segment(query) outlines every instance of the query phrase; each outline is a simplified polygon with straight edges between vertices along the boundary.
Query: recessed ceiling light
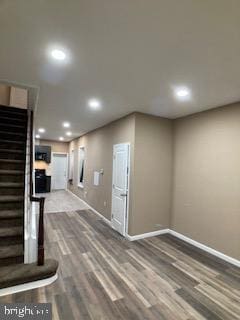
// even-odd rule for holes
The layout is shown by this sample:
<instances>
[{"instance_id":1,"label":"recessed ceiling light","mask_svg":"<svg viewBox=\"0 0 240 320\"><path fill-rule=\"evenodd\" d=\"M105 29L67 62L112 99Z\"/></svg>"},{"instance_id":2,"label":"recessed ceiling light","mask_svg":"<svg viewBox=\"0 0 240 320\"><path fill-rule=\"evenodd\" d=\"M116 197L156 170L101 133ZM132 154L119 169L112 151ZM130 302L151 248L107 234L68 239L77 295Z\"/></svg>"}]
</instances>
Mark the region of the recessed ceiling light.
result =
<instances>
[{"instance_id":1,"label":"recessed ceiling light","mask_svg":"<svg viewBox=\"0 0 240 320\"><path fill-rule=\"evenodd\" d=\"M59 140L62 141L65 139L63 137L59 137Z\"/></svg>"},{"instance_id":2,"label":"recessed ceiling light","mask_svg":"<svg viewBox=\"0 0 240 320\"><path fill-rule=\"evenodd\" d=\"M68 122L63 122L63 127L68 128L70 127L70 123Z\"/></svg>"},{"instance_id":3,"label":"recessed ceiling light","mask_svg":"<svg viewBox=\"0 0 240 320\"><path fill-rule=\"evenodd\" d=\"M40 135L38 134L37 133L35 137L37 138L35 139L40 139Z\"/></svg>"},{"instance_id":4,"label":"recessed ceiling light","mask_svg":"<svg viewBox=\"0 0 240 320\"><path fill-rule=\"evenodd\" d=\"M93 98L89 100L88 103L89 107L94 110L97 110L101 108L101 102L97 99Z\"/></svg>"},{"instance_id":5,"label":"recessed ceiling light","mask_svg":"<svg viewBox=\"0 0 240 320\"><path fill-rule=\"evenodd\" d=\"M67 136L71 136L72 134L73 133L69 131L67 132L66 133Z\"/></svg>"},{"instance_id":6,"label":"recessed ceiling light","mask_svg":"<svg viewBox=\"0 0 240 320\"><path fill-rule=\"evenodd\" d=\"M175 88L175 95L178 99L183 100L189 99L191 95L190 89L186 87L178 87L180 88Z\"/></svg>"},{"instance_id":7,"label":"recessed ceiling light","mask_svg":"<svg viewBox=\"0 0 240 320\"><path fill-rule=\"evenodd\" d=\"M66 54L63 50L59 49L53 49L51 52L52 59L53 57L55 60L62 61L66 59Z\"/></svg>"},{"instance_id":8,"label":"recessed ceiling light","mask_svg":"<svg viewBox=\"0 0 240 320\"><path fill-rule=\"evenodd\" d=\"M38 132L43 133L46 131L44 128L40 128L39 127Z\"/></svg>"}]
</instances>

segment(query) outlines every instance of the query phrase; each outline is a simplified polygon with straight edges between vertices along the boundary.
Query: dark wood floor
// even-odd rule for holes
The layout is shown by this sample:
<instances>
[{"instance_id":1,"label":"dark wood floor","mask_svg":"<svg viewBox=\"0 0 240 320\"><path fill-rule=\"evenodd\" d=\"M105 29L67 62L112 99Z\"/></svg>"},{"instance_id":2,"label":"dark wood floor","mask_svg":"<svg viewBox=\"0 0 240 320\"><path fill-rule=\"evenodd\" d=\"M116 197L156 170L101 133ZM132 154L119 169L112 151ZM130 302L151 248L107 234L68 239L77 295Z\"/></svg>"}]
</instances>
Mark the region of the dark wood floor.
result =
<instances>
[{"instance_id":1,"label":"dark wood floor","mask_svg":"<svg viewBox=\"0 0 240 320\"><path fill-rule=\"evenodd\" d=\"M121 319L128 320L147 319L172 320L209 319L213 320L220 319L229 320L240 319L240 270L209 255L177 239L167 235L150 238L135 242L129 242L112 230L90 211L77 211L79 212L56 213L47 214L46 225L48 255L60 261L59 278L54 284L46 287L0 298L0 302L52 302L53 308L54 320L89 319Z\"/></svg>"}]
</instances>

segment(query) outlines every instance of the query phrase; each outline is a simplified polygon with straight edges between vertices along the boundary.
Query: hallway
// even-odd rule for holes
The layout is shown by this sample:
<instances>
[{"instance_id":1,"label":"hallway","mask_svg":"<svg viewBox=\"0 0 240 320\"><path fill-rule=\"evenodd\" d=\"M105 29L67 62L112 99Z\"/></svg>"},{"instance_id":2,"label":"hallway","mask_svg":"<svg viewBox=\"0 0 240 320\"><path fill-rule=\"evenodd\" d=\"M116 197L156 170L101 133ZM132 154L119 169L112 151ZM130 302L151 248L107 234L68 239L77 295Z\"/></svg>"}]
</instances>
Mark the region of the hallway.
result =
<instances>
[{"instance_id":1,"label":"hallway","mask_svg":"<svg viewBox=\"0 0 240 320\"><path fill-rule=\"evenodd\" d=\"M233 320L240 319L240 274L238 269L170 236L160 236L133 242L127 241L105 224L102 220L89 210L70 211L66 212L59 212L56 219L56 213L46 213L45 218L47 255L58 260L60 265L58 273L59 278L55 283L49 286L0 298L0 302L45 302L52 303L54 320L80 320L113 319L135 320L139 319L150 320L186 320L190 319Z\"/></svg>"},{"instance_id":2,"label":"hallway","mask_svg":"<svg viewBox=\"0 0 240 320\"><path fill-rule=\"evenodd\" d=\"M45 193L37 194L38 197L45 197L45 213L52 213L63 212L88 209L88 208L84 202L79 198L75 196L70 192L65 190L60 190L58 191L53 191L49 193Z\"/></svg>"}]
</instances>

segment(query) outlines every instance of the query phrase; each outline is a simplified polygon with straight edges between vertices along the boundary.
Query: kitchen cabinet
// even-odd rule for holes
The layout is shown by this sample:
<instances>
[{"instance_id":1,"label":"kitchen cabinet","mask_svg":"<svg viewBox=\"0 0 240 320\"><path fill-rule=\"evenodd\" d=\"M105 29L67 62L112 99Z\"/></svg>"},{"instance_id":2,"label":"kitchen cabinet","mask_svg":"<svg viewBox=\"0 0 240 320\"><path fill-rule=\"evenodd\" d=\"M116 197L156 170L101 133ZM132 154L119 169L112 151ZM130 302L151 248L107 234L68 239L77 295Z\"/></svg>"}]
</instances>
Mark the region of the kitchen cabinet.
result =
<instances>
[{"instance_id":1,"label":"kitchen cabinet","mask_svg":"<svg viewBox=\"0 0 240 320\"><path fill-rule=\"evenodd\" d=\"M45 161L47 163L51 163L51 147L49 146L40 145L36 145L35 148L35 160L38 161Z\"/></svg>"}]
</instances>

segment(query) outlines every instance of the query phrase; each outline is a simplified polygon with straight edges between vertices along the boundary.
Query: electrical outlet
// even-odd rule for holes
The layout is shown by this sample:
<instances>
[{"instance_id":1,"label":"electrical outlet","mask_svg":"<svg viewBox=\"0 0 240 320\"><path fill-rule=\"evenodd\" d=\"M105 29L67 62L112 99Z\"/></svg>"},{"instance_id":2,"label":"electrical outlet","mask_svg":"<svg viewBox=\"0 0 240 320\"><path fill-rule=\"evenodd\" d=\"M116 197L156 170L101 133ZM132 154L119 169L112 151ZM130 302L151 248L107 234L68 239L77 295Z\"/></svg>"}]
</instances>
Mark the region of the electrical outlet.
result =
<instances>
[{"instance_id":1,"label":"electrical outlet","mask_svg":"<svg viewBox=\"0 0 240 320\"><path fill-rule=\"evenodd\" d=\"M103 204L104 204L104 208L105 207L107 206L107 202L105 200Z\"/></svg>"},{"instance_id":2,"label":"electrical outlet","mask_svg":"<svg viewBox=\"0 0 240 320\"><path fill-rule=\"evenodd\" d=\"M84 194L84 198L88 197L87 196L87 191L85 191Z\"/></svg>"},{"instance_id":3,"label":"electrical outlet","mask_svg":"<svg viewBox=\"0 0 240 320\"><path fill-rule=\"evenodd\" d=\"M155 228L161 228L163 226L160 224L155 224Z\"/></svg>"}]
</instances>

